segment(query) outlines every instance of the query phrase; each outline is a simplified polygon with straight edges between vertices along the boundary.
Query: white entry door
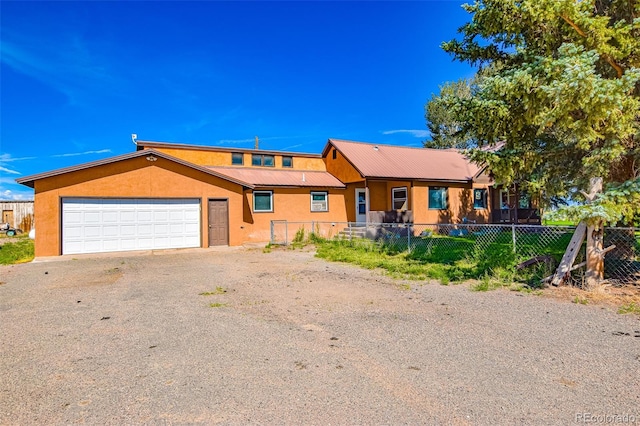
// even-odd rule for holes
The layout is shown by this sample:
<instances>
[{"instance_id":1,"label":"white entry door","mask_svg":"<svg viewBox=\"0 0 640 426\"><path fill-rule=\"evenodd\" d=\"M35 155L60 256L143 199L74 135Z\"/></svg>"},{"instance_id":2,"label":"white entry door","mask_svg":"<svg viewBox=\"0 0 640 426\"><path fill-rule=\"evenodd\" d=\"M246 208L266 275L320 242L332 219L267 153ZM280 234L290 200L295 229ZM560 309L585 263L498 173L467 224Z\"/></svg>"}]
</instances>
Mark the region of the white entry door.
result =
<instances>
[{"instance_id":1,"label":"white entry door","mask_svg":"<svg viewBox=\"0 0 640 426\"><path fill-rule=\"evenodd\" d=\"M62 254L70 254L177 248L201 247L200 199L137 199L89 198L62 198Z\"/></svg>"},{"instance_id":2,"label":"white entry door","mask_svg":"<svg viewBox=\"0 0 640 426\"><path fill-rule=\"evenodd\" d=\"M355 188L356 207L356 222L361 223L366 223L367 200L366 199L366 189L362 188Z\"/></svg>"}]
</instances>

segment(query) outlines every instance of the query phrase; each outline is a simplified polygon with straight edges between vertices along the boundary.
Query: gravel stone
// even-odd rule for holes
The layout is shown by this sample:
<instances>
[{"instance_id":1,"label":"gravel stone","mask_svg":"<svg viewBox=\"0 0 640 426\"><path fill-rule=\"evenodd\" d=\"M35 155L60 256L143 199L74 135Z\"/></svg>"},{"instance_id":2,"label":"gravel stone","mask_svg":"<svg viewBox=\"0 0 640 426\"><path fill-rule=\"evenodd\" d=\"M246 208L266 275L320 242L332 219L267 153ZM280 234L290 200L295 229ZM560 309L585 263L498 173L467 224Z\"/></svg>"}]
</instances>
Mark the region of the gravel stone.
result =
<instances>
[{"instance_id":1,"label":"gravel stone","mask_svg":"<svg viewBox=\"0 0 640 426\"><path fill-rule=\"evenodd\" d=\"M484 293L472 292L466 285L446 286L426 282L394 280L380 273L315 258L313 251L277 249L265 254L259 249L225 249L66 257L51 261L0 267L0 378L0 424L320 424L570 424L586 413L593 416L626 416L640 425L640 317L591 306L501 290Z\"/></svg>"}]
</instances>

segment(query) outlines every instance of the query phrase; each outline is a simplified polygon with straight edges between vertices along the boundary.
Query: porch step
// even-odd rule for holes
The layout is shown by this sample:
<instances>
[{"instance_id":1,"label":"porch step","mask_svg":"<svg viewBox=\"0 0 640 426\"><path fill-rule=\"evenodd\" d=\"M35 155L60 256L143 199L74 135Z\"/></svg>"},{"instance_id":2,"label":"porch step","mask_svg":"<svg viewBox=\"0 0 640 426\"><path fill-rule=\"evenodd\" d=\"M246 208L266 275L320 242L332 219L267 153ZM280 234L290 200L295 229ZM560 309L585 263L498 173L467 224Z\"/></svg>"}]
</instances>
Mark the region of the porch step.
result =
<instances>
[{"instance_id":1,"label":"porch step","mask_svg":"<svg viewBox=\"0 0 640 426\"><path fill-rule=\"evenodd\" d=\"M365 238L366 236L367 228L364 226L354 226L350 227L347 227L342 230L338 232L338 237L343 238Z\"/></svg>"}]
</instances>

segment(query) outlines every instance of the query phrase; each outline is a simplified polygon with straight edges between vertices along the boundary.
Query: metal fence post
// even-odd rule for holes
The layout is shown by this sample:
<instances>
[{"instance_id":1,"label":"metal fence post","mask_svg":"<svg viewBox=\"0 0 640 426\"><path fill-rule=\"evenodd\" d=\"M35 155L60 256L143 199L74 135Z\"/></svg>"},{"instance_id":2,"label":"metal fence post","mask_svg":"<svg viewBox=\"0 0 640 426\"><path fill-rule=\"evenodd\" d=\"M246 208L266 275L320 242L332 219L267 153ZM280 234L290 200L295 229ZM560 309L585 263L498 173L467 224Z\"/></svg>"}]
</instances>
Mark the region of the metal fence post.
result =
<instances>
[{"instance_id":1,"label":"metal fence post","mask_svg":"<svg viewBox=\"0 0 640 426\"><path fill-rule=\"evenodd\" d=\"M515 224L512 224L512 235L513 249L514 255L516 252L516 237Z\"/></svg>"},{"instance_id":2,"label":"metal fence post","mask_svg":"<svg viewBox=\"0 0 640 426\"><path fill-rule=\"evenodd\" d=\"M314 233L315 231L315 221L312 221L311 224L311 228L310 235Z\"/></svg>"},{"instance_id":3,"label":"metal fence post","mask_svg":"<svg viewBox=\"0 0 640 426\"><path fill-rule=\"evenodd\" d=\"M286 220L284 221L285 229L285 246L288 245L288 221Z\"/></svg>"},{"instance_id":4,"label":"metal fence post","mask_svg":"<svg viewBox=\"0 0 640 426\"><path fill-rule=\"evenodd\" d=\"M408 253L411 253L411 225L409 224L407 224L407 241L408 247L407 245Z\"/></svg>"},{"instance_id":5,"label":"metal fence post","mask_svg":"<svg viewBox=\"0 0 640 426\"><path fill-rule=\"evenodd\" d=\"M348 222L349 236L349 241L352 241L352 227L351 222Z\"/></svg>"}]
</instances>

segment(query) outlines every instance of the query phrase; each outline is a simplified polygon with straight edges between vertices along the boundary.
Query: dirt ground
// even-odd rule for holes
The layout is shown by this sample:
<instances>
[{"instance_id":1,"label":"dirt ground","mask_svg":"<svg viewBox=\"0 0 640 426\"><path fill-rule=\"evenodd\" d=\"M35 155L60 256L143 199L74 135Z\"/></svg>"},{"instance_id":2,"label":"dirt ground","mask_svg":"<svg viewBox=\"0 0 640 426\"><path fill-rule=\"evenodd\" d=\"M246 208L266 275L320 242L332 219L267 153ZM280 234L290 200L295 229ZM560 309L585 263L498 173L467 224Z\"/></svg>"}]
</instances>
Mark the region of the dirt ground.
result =
<instances>
[{"instance_id":1,"label":"dirt ground","mask_svg":"<svg viewBox=\"0 0 640 426\"><path fill-rule=\"evenodd\" d=\"M311 251L243 249L204 250L200 249L126 255L65 257L61 260L0 267L0 414L0 424L216 424L565 424L594 419L622 419L640 424L640 316L617 314L613 308L501 290L478 294L464 285L452 286L390 279L379 272L316 259Z\"/></svg>"}]
</instances>

